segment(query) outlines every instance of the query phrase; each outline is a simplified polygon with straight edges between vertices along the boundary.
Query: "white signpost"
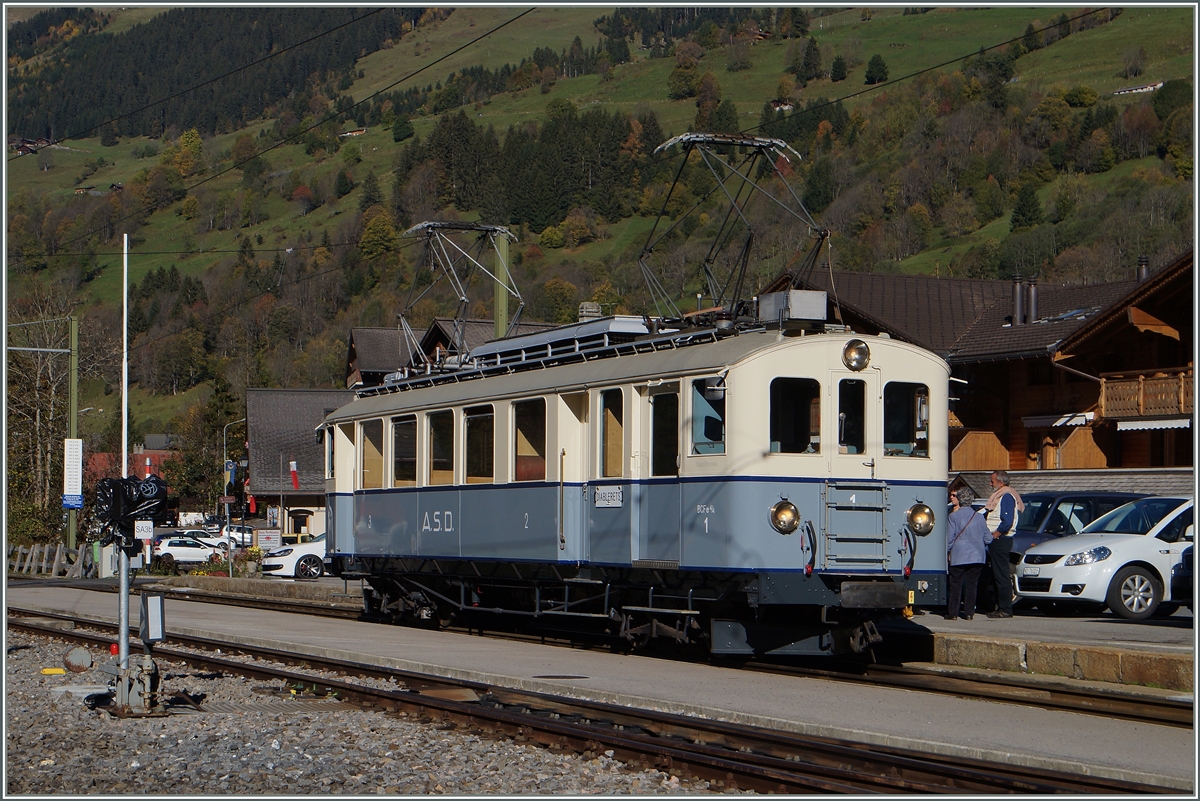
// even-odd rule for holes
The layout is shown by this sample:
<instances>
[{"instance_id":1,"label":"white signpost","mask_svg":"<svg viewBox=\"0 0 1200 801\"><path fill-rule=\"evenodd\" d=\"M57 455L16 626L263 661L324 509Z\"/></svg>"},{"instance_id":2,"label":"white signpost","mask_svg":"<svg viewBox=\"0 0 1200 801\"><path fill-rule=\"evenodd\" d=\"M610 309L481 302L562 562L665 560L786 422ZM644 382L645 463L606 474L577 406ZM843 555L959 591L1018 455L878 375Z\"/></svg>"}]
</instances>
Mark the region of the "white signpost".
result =
<instances>
[{"instance_id":1,"label":"white signpost","mask_svg":"<svg viewBox=\"0 0 1200 801\"><path fill-rule=\"evenodd\" d=\"M278 549L282 546L282 531L279 529L260 529L255 532L257 537L258 547L265 553Z\"/></svg>"},{"instance_id":2,"label":"white signpost","mask_svg":"<svg viewBox=\"0 0 1200 801\"><path fill-rule=\"evenodd\" d=\"M83 440L76 438L66 438L64 442L64 478L62 508L67 509L83 509Z\"/></svg>"}]
</instances>

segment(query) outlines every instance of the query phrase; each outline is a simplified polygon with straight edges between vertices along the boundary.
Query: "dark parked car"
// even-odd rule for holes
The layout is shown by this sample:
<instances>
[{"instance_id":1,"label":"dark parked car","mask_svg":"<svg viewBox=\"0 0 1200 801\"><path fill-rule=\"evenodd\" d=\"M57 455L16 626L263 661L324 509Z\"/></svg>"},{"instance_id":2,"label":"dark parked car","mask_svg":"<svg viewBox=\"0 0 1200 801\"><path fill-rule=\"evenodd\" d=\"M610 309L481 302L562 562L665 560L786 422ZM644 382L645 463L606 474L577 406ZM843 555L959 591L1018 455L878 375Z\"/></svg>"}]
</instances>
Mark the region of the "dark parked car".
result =
<instances>
[{"instance_id":1,"label":"dark parked car","mask_svg":"<svg viewBox=\"0 0 1200 801\"><path fill-rule=\"evenodd\" d=\"M1104 514L1130 501L1145 497L1144 493L1070 491L1072 492L1037 492L1022 496L1026 508L1018 517L1011 558L1014 564L1019 562L1024 552L1032 546L1055 538L1077 534L1083 527Z\"/></svg>"}]
</instances>

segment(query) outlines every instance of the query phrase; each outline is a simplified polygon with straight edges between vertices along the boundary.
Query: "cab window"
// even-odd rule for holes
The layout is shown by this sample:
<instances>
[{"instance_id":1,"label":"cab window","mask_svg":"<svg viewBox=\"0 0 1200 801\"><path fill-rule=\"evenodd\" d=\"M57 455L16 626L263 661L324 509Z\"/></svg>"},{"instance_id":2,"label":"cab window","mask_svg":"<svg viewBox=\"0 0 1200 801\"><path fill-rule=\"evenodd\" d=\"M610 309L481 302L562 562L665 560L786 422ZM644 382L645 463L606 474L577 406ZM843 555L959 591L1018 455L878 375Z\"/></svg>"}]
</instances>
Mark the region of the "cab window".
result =
<instances>
[{"instance_id":1,"label":"cab window","mask_svg":"<svg viewBox=\"0 0 1200 801\"><path fill-rule=\"evenodd\" d=\"M1158 539L1170 543L1174 543L1179 541L1187 527L1193 523L1193 509L1189 508L1165 525L1163 529L1156 535Z\"/></svg>"},{"instance_id":2,"label":"cab window","mask_svg":"<svg viewBox=\"0 0 1200 801\"><path fill-rule=\"evenodd\" d=\"M860 379L843 379L839 383L838 443L840 453L861 454L865 452L865 411L866 383Z\"/></svg>"},{"instance_id":3,"label":"cab window","mask_svg":"<svg viewBox=\"0 0 1200 801\"><path fill-rule=\"evenodd\" d=\"M776 378L770 384L770 449L772 453L805 453L814 454L820 452L820 385L816 380L801 378Z\"/></svg>"},{"instance_id":4,"label":"cab window","mask_svg":"<svg viewBox=\"0 0 1200 801\"><path fill-rule=\"evenodd\" d=\"M929 392L926 385L906 382L888 382L884 389L884 456L928 457Z\"/></svg>"},{"instance_id":5,"label":"cab window","mask_svg":"<svg viewBox=\"0 0 1200 801\"><path fill-rule=\"evenodd\" d=\"M722 379L714 377L692 381L692 443L691 454L696 455L725 454L725 421L726 389Z\"/></svg>"},{"instance_id":6,"label":"cab window","mask_svg":"<svg viewBox=\"0 0 1200 801\"><path fill-rule=\"evenodd\" d=\"M679 470L679 392L660 392L651 396L651 475L656 476L678 476Z\"/></svg>"}]
</instances>

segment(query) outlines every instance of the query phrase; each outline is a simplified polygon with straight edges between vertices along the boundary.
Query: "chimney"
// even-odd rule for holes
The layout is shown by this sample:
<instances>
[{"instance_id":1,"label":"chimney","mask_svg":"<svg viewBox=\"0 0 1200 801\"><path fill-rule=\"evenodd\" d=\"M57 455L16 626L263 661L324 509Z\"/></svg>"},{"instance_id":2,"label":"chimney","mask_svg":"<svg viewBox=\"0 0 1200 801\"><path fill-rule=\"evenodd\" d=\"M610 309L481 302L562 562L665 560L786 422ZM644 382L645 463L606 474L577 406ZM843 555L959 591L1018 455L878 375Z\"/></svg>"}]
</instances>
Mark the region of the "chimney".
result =
<instances>
[{"instance_id":1,"label":"chimney","mask_svg":"<svg viewBox=\"0 0 1200 801\"><path fill-rule=\"evenodd\" d=\"M1027 287L1028 295L1026 306L1027 319L1029 323L1035 322L1038 318L1038 304L1037 281L1032 278L1028 283Z\"/></svg>"},{"instance_id":2,"label":"chimney","mask_svg":"<svg viewBox=\"0 0 1200 801\"><path fill-rule=\"evenodd\" d=\"M1023 286L1021 277L1019 275L1013 278L1012 309L1012 326L1018 326L1024 324L1023 297Z\"/></svg>"},{"instance_id":3,"label":"chimney","mask_svg":"<svg viewBox=\"0 0 1200 801\"><path fill-rule=\"evenodd\" d=\"M1150 274L1149 269L1149 260L1147 255L1140 255L1138 258L1138 263L1136 276L1137 278L1137 283L1142 283L1148 279Z\"/></svg>"}]
</instances>

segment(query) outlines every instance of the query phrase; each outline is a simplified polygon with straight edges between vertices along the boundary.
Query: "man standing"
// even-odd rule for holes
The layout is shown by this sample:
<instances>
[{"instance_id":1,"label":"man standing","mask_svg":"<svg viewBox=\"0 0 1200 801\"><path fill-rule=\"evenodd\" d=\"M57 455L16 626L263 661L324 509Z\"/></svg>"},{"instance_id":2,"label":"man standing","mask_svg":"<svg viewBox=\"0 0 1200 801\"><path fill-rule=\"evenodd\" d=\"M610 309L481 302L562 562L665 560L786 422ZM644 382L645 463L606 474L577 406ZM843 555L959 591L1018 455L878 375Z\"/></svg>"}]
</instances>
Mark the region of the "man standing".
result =
<instances>
[{"instance_id":1,"label":"man standing","mask_svg":"<svg viewBox=\"0 0 1200 801\"><path fill-rule=\"evenodd\" d=\"M1017 516L1024 508L1024 504L1018 493L1009 486L1009 478L1006 471L999 470L991 473L989 481L993 491L985 506L987 527L992 533L993 540L988 547L988 560L991 566L997 606L996 610L988 614L988 618L1012 618L1013 592L1010 570L1010 557Z\"/></svg>"}]
</instances>

